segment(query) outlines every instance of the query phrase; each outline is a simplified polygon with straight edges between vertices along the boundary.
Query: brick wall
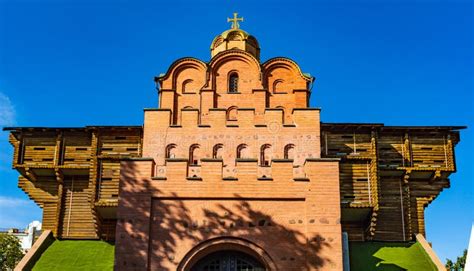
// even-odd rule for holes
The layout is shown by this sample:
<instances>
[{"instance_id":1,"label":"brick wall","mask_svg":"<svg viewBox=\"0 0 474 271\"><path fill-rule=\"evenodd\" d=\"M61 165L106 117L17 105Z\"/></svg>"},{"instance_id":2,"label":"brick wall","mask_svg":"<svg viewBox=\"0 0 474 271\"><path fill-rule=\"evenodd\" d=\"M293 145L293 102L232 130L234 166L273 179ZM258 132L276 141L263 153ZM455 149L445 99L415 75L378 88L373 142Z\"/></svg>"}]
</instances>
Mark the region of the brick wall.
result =
<instances>
[{"instance_id":1,"label":"brick wall","mask_svg":"<svg viewBox=\"0 0 474 271\"><path fill-rule=\"evenodd\" d=\"M254 57L242 51L229 50L218 54L208 64L190 58L175 62L166 75L158 79L161 85L160 108L145 110L142 160L122 161L116 240L116 269L125 270L149 268L153 270L184 270L192 252L215 239L229 246L232 240L247 243L247 248L270 269L289 270L342 270L342 254L339 191L339 161L320 158L320 110L307 107L309 77L303 75L295 63L287 59L273 59L261 65ZM228 93L228 75L237 71L239 78L239 93ZM235 110L229 113L229 107Z\"/></svg>"},{"instance_id":2,"label":"brick wall","mask_svg":"<svg viewBox=\"0 0 474 271\"><path fill-rule=\"evenodd\" d=\"M243 170L236 180L227 180L222 178L219 171L222 161L204 161L202 170L203 178L199 180L186 178L186 162L170 161L166 179L151 177L154 165L154 161L122 161L120 196L117 233L116 269L121 270L140 269L146 267L155 270L175 270L190 250L207 240L220 237L232 237L244 239L260 247L269 255L275 265L282 270L341 270L342 255L338 175L338 160L316 159L307 159L303 165L308 179L294 179L291 161L276 161L272 163L274 174L272 179L257 179L256 172L256 161L243 161L239 163Z\"/></svg>"}]
</instances>

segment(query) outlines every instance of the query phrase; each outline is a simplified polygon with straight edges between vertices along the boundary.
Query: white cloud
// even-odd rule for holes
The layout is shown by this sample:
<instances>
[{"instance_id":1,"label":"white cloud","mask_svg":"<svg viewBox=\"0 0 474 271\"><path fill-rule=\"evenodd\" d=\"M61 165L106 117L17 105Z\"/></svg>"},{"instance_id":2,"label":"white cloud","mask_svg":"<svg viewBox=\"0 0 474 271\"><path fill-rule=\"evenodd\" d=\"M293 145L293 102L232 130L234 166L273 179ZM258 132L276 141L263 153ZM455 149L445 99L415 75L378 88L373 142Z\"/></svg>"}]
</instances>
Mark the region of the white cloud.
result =
<instances>
[{"instance_id":1,"label":"white cloud","mask_svg":"<svg viewBox=\"0 0 474 271\"><path fill-rule=\"evenodd\" d=\"M3 126L11 126L15 125L15 110L13 105L9 97L4 94L0 92L0 127Z\"/></svg>"},{"instance_id":2,"label":"white cloud","mask_svg":"<svg viewBox=\"0 0 474 271\"><path fill-rule=\"evenodd\" d=\"M19 198L0 196L0 228L5 229L14 228L18 228L22 229L28 225L32 221L37 220L41 220L42 215L41 209L31 200Z\"/></svg>"},{"instance_id":3,"label":"white cloud","mask_svg":"<svg viewBox=\"0 0 474 271\"><path fill-rule=\"evenodd\" d=\"M0 208L7 207L15 207L28 205L33 201L28 200L10 197L8 197L0 196Z\"/></svg>"}]
</instances>

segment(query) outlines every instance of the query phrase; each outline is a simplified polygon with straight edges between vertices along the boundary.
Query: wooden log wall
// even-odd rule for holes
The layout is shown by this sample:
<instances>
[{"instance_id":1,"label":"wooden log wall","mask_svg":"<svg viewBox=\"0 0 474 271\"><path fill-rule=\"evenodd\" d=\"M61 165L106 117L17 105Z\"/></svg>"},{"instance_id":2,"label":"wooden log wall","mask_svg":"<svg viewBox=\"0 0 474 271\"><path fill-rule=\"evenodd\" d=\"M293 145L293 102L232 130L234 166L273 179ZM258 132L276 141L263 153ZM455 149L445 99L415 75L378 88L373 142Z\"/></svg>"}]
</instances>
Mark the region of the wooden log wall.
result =
<instances>
[{"instance_id":1,"label":"wooden log wall","mask_svg":"<svg viewBox=\"0 0 474 271\"><path fill-rule=\"evenodd\" d=\"M57 215L57 202L44 202L43 205L42 228L45 229L52 229L53 234L57 235L58 234L57 229L57 223L56 219Z\"/></svg>"},{"instance_id":2,"label":"wooden log wall","mask_svg":"<svg viewBox=\"0 0 474 271\"><path fill-rule=\"evenodd\" d=\"M118 199L120 171L120 160L110 160L102 159L100 162L100 172L101 172L99 180L98 191L98 200L101 201L116 200Z\"/></svg>"},{"instance_id":3,"label":"wooden log wall","mask_svg":"<svg viewBox=\"0 0 474 271\"><path fill-rule=\"evenodd\" d=\"M115 236L117 219L102 219L101 222L101 239L108 241L115 241Z\"/></svg>"},{"instance_id":4,"label":"wooden log wall","mask_svg":"<svg viewBox=\"0 0 474 271\"><path fill-rule=\"evenodd\" d=\"M37 204L41 207L43 207L44 203L49 202L56 202L58 198L58 187L55 179L46 177L34 182L23 176L19 176L18 187L22 189L29 197L31 199Z\"/></svg>"},{"instance_id":5,"label":"wooden log wall","mask_svg":"<svg viewBox=\"0 0 474 271\"><path fill-rule=\"evenodd\" d=\"M371 133L351 132L333 132L335 133L325 131L323 134L322 145L323 155L327 157L343 157L349 155L364 157L371 157L372 152L371 139Z\"/></svg>"},{"instance_id":6,"label":"wooden log wall","mask_svg":"<svg viewBox=\"0 0 474 271\"><path fill-rule=\"evenodd\" d=\"M138 157L140 153L141 149L141 135L133 132L134 131L127 131L129 132L124 132L119 135L111 132L105 133L100 137L100 155L103 156L113 157L117 156L130 157Z\"/></svg>"},{"instance_id":7,"label":"wooden log wall","mask_svg":"<svg viewBox=\"0 0 474 271\"><path fill-rule=\"evenodd\" d=\"M97 238L102 235L103 231L107 232L107 238L111 239L111 223L109 217L106 223L101 223L98 200L103 199L112 200L116 207L118 193L120 158L137 157L141 154L142 127L93 127L89 128L65 128L59 129L37 128L20 128L12 132L9 139L14 148L13 166L19 171L20 175L18 186L43 209L43 228L52 230L55 236L63 238ZM105 173L105 181L103 177L101 171Z\"/></svg>"},{"instance_id":8,"label":"wooden log wall","mask_svg":"<svg viewBox=\"0 0 474 271\"><path fill-rule=\"evenodd\" d=\"M340 179L341 201L342 206L370 206L371 200L369 197L370 193L369 189L370 187L370 160L352 160L348 159L340 162Z\"/></svg>"},{"instance_id":9,"label":"wooden log wall","mask_svg":"<svg viewBox=\"0 0 474 271\"><path fill-rule=\"evenodd\" d=\"M91 207L90 196L92 188L89 185L89 181L88 176L72 176L64 180L62 208L61 207L62 212L61 216L62 220L61 229L61 237L64 238L80 238L78 239L96 237L96 232L94 224L95 223Z\"/></svg>"},{"instance_id":10,"label":"wooden log wall","mask_svg":"<svg viewBox=\"0 0 474 271\"><path fill-rule=\"evenodd\" d=\"M459 132L441 128L433 128L387 127L380 125L322 124L322 138L321 143L322 157L341 157L340 172L341 203L343 208L359 208L363 206L372 206L372 213L360 224L354 223L344 226L349 232L351 241L360 239L360 233L355 225L367 225L363 239L400 241L412 239L413 234L420 233L424 234L424 209L444 188L449 187L449 174L455 171L454 156L454 147L459 141ZM369 169L363 170L364 162ZM368 182L361 182L364 177Z\"/></svg>"},{"instance_id":11,"label":"wooden log wall","mask_svg":"<svg viewBox=\"0 0 474 271\"><path fill-rule=\"evenodd\" d=\"M359 222L343 223L342 224L342 231L348 233L349 239L351 241L365 241L366 239L366 235L365 230L366 226L363 221L357 221Z\"/></svg>"},{"instance_id":12,"label":"wooden log wall","mask_svg":"<svg viewBox=\"0 0 474 271\"><path fill-rule=\"evenodd\" d=\"M387 177L381 179L380 188L380 205L377 218L377 224L375 228L375 232L374 239L377 240L400 241L405 241L407 223L405 220L405 212L401 212L404 210L403 199L403 189L402 180L396 177L392 178Z\"/></svg>"},{"instance_id":13,"label":"wooden log wall","mask_svg":"<svg viewBox=\"0 0 474 271\"><path fill-rule=\"evenodd\" d=\"M68 132L70 133L64 133L63 137L61 153L61 165L76 166L89 166L91 159L91 134L77 133Z\"/></svg>"},{"instance_id":14,"label":"wooden log wall","mask_svg":"<svg viewBox=\"0 0 474 271\"><path fill-rule=\"evenodd\" d=\"M98 176L96 190L96 200L102 204L107 203L108 207L113 201L117 206L120 172L120 159L126 157L139 157L141 153L141 144L142 140L141 131L139 134L135 131L124 131L118 135L111 131L102 131L99 140L98 171Z\"/></svg>"},{"instance_id":15,"label":"wooden log wall","mask_svg":"<svg viewBox=\"0 0 474 271\"><path fill-rule=\"evenodd\" d=\"M390 170L391 169L395 169L399 167L409 166L406 162L404 155L404 140L403 136L399 135L386 135L378 138L378 143L377 148L379 161L378 162L378 167L383 170L386 169Z\"/></svg>"},{"instance_id":16,"label":"wooden log wall","mask_svg":"<svg viewBox=\"0 0 474 271\"><path fill-rule=\"evenodd\" d=\"M418 233L425 234L425 224L424 211L427 206L439 195L439 191L441 191L445 188L449 187L449 180L446 178L442 178L431 183L431 180L421 179L414 179L410 180L406 187L410 194L410 196L404 204L409 205L409 209L408 209L410 233Z\"/></svg>"},{"instance_id":17,"label":"wooden log wall","mask_svg":"<svg viewBox=\"0 0 474 271\"><path fill-rule=\"evenodd\" d=\"M20 160L25 164L29 164L37 166L53 166L55 162L54 160L56 149L56 136L52 134L51 135L33 136L29 135L25 136L22 142L22 150L20 150L21 156Z\"/></svg>"},{"instance_id":18,"label":"wooden log wall","mask_svg":"<svg viewBox=\"0 0 474 271\"><path fill-rule=\"evenodd\" d=\"M432 135L420 134L418 135L414 135L410 137L411 142L412 164L413 167L418 167L422 168L426 167L431 168L448 168L448 162L447 143L446 136L440 137L435 134Z\"/></svg>"}]
</instances>

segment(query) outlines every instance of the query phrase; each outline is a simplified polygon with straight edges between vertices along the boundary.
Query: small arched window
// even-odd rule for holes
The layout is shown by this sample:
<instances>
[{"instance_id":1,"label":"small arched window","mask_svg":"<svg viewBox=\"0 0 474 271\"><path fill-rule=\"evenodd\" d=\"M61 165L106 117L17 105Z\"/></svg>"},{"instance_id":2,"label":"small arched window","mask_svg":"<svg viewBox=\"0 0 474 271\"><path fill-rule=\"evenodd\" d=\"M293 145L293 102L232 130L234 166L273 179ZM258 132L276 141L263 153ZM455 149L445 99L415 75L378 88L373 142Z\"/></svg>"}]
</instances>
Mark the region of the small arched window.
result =
<instances>
[{"instance_id":1,"label":"small arched window","mask_svg":"<svg viewBox=\"0 0 474 271\"><path fill-rule=\"evenodd\" d=\"M198 165L200 160L200 152L199 154L200 146L197 144L192 144L189 150L189 164L192 165Z\"/></svg>"},{"instance_id":2,"label":"small arched window","mask_svg":"<svg viewBox=\"0 0 474 271\"><path fill-rule=\"evenodd\" d=\"M285 121L285 108L282 106L278 106L275 108L282 110L282 123L285 123L286 119Z\"/></svg>"},{"instance_id":3,"label":"small arched window","mask_svg":"<svg viewBox=\"0 0 474 271\"><path fill-rule=\"evenodd\" d=\"M221 159L223 156L223 146L222 144L218 144L213 147L213 158L216 159Z\"/></svg>"},{"instance_id":4,"label":"small arched window","mask_svg":"<svg viewBox=\"0 0 474 271\"><path fill-rule=\"evenodd\" d=\"M229 121L236 121L237 119L237 107L235 106L231 106L233 107L229 107L226 112L226 119Z\"/></svg>"},{"instance_id":5,"label":"small arched window","mask_svg":"<svg viewBox=\"0 0 474 271\"><path fill-rule=\"evenodd\" d=\"M265 144L261 146L260 153L260 165L263 166L269 166L272 158L271 155L271 145L269 144Z\"/></svg>"},{"instance_id":6,"label":"small arched window","mask_svg":"<svg viewBox=\"0 0 474 271\"><path fill-rule=\"evenodd\" d=\"M168 158L175 158L176 154L176 150L177 148L176 144L170 144L166 146L165 153L165 157Z\"/></svg>"},{"instance_id":7,"label":"small arched window","mask_svg":"<svg viewBox=\"0 0 474 271\"><path fill-rule=\"evenodd\" d=\"M284 159L294 159L294 155L295 147L293 144L287 144L284 148Z\"/></svg>"},{"instance_id":8,"label":"small arched window","mask_svg":"<svg viewBox=\"0 0 474 271\"><path fill-rule=\"evenodd\" d=\"M235 72L233 72L229 74L228 85L228 92L231 93L237 93L238 91L238 85L239 77L237 73Z\"/></svg>"},{"instance_id":9,"label":"small arched window","mask_svg":"<svg viewBox=\"0 0 474 271\"><path fill-rule=\"evenodd\" d=\"M284 92L283 85L284 87L284 81L282 79L278 79L273 82L273 93L279 93Z\"/></svg>"},{"instance_id":10,"label":"small arched window","mask_svg":"<svg viewBox=\"0 0 474 271\"><path fill-rule=\"evenodd\" d=\"M193 80L192 79L188 79L184 81L183 80L182 87L182 93L189 93L191 92L191 88Z\"/></svg>"},{"instance_id":11,"label":"small arched window","mask_svg":"<svg viewBox=\"0 0 474 271\"><path fill-rule=\"evenodd\" d=\"M248 158L248 146L245 144L240 144L237 148L237 158Z\"/></svg>"}]
</instances>

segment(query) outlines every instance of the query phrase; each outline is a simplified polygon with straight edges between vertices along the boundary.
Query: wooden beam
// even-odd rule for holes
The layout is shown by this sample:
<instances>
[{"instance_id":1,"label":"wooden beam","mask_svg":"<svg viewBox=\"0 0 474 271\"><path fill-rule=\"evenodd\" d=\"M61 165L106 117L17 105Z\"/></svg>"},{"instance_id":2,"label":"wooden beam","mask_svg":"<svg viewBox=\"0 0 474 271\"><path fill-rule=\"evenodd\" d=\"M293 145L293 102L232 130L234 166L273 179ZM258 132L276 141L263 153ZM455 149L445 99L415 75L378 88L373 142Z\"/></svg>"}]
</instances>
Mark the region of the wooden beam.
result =
<instances>
[{"instance_id":1,"label":"wooden beam","mask_svg":"<svg viewBox=\"0 0 474 271\"><path fill-rule=\"evenodd\" d=\"M61 169L57 168L55 168L55 172L56 180L57 182L62 184L64 179L64 176Z\"/></svg>"},{"instance_id":2,"label":"wooden beam","mask_svg":"<svg viewBox=\"0 0 474 271\"><path fill-rule=\"evenodd\" d=\"M441 178L441 171L439 170L435 170L437 171L434 171L430 177L429 182L429 184L432 184L437 181Z\"/></svg>"},{"instance_id":3,"label":"wooden beam","mask_svg":"<svg viewBox=\"0 0 474 271\"><path fill-rule=\"evenodd\" d=\"M412 225L411 208L411 193L410 186L404 183L403 188L403 205L405 210L403 210L404 212L404 217L406 221L405 226L405 234L404 238L408 239L408 240L412 238L413 230Z\"/></svg>"},{"instance_id":4,"label":"wooden beam","mask_svg":"<svg viewBox=\"0 0 474 271\"><path fill-rule=\"evenodd\" d=\"M61 210L63 205L62 202L63 196L64 176L61 170L57 168L56 167L55 172L56 180L58 184L57 197L57 201L55 219L55 228L53 232L54 236L58 237L60 235L61 229Z\"/></svg>"},{"instance_id":5,"label":"wooden beam","mask_svg":"<svg viewBox=\"0 0 474 271\"><path fill-rule=\"evenodd\" d=\"M402 176L403 178L403 182L404 184L408 184L412 171L412 169L406 169L403 174Z\"/></svg>"},{"instance_id":6,"label":"wooden beam","mask_svg":"<svg viewBox=\"0 0 474 271\"><path fill-rule=\"evenodd\" d=\"M54 157L54 165L56 166L61 165L62 148L62 144L63 132L59 132L56 138L56 143Z\"/></svg>"},{"instance_id":7,"label":"wooden beam","mask_svg":"<svg viewBox=\"0 0 474 271\"><path fill-rule=\"evenodd\" d=\"M378 166L378 148L377 144L378 140L378 135L376 129L372 127L371 136L371 159L369 167L369 172L370 194L371 200L370 200L372 208L373 208L371 213L369 225L367 230L366 237L368 240L372 240L375 234L377 225L377 219L379 207L379 188L378 190L379 185Z\"/></svg>"},{"instance_id":8,"label":"wooden beam","mask_svg":"<svg viewBox=\"0 0 474 271\"><path fill-rule=\"evenodd\" d=\"M448 135L447 137L447 141L445 146L446 156L447 161L446 162L447 166L447 170L454 171L452 172L456 171L456 167L454 157L454 146L453 141L451 135Z\"/></svg>"},{"instance_id":9,"label":"wooden beam","mask_svg":"<svg viewBox=\"0 0 474 271\"><path fill-rule=\"evenodd\" d=\"M20 152L21 146L21 139L18 139L12 134L14 133L10 133L9 136L9 140L10 144L14 147L13 158L13 164L12 162L13 167L16 167L18 163L19 159ZM21 134L20 137L21 138Z\"/></svg>"},{"instance_id":10,"label":"wooden beam","mask_svg":"<svg viewBox=\"0 0 474 271\"><path fill-rule=\"evenodd\" d=\"M89 179L89 187L91 188L90 201L92 214L94 222L95 232L98 236L100 219L98 217L96 211L95 203L97 196L97 189L98 167L98 160L97 156L99 153L99 130L92 131L91 146L90 160Z\"/></svg>"},{"instance_id":11,"label":"wooden beam","mask_svg":"<svg viewBox=\"0 0 474 271\"><path fill-rule=\"evenodd\" d=\"M410 138L408 133L405 133L404 137L403 150L403 155L404 163L406 167L410 167L413 166L413 157L411 145Z\"/></svg>"},{"instance_id":12,"label":"wooden beam","mask_svg":"<svg viewBox=\"0 0 474 271\"><path fill-rule=\"evenodd\" d=\"M36 182L37 180L37 175L28 167L26 168L25 169L26 177L32 182Z\"/></svg>"}]
</instances>

